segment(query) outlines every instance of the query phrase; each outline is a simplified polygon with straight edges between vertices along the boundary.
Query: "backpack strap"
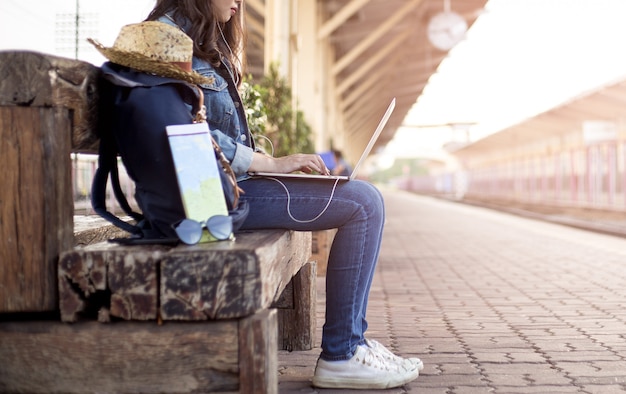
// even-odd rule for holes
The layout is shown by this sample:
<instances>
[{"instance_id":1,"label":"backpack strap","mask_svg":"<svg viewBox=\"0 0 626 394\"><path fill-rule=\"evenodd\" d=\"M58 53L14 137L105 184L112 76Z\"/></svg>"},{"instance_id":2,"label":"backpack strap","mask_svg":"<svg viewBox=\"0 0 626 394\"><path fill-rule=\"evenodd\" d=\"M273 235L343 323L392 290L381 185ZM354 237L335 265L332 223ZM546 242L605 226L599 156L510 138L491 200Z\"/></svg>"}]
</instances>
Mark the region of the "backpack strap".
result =
<instances>
[{"instance_id":1,"label":"backpack strap","mask_svg":"<svg viewBox=\"0 0 626 394\"><path fill-rule=\"evenodd\" d=\"M111 184L116 199L125 213L131 217L138 222L144 219L143 215L132 210L121 187L119 179L119 171L116 160L112 165L110 172L110 176Z\"/></svg>"},{"instance_id":2,"label":"backpack strap","mask_svg":"<svg viewBox=\"0 0 626 394\"><path fill-rule=\"evenodd\" d=\"M130 207L121 189L119 181L119 174L117 166L117 151L115 147L115 142L113 138L105 133L101 137L99 148L98 167L96 171L92 182L91 197L91 203L95 212L103 218L125 231L137 236L142 235L142 229L138 226L126 222L107 210L106 205L106 191L109 175L111 175L111 180L114 193L123 210L137 221L144 219L142 215L133 211Z\"/></svg>"}]
</instances>

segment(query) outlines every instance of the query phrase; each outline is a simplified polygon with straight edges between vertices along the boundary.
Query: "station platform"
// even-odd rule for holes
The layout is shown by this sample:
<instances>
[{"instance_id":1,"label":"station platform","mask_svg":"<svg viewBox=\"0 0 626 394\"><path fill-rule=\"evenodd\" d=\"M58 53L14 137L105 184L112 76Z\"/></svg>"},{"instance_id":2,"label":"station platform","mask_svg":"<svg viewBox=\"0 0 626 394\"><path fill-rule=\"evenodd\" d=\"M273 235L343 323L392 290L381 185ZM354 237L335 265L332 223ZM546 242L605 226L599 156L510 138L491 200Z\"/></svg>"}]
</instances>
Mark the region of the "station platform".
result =
<instances>
[{"instance_id":1,"label":"station platform","mask_svg":"<svg viewBox=\"0 0 626 394\"><path fill-rule=\"evenodd\" d=\"M382 393L459 394L482 393L626 393L626 238L586 230L478 207L383 188L387 210L387 219L381 254L370 297L368 313L368 337L379 341L401 356L418 356L426 365L418 379L400 388L385 390L324 390L311 387L311 380L318 355L324 314L324 278L318 278L318 323L317 346L309 352L279 352L279 393Z\"/></svg>"}]
</instances>

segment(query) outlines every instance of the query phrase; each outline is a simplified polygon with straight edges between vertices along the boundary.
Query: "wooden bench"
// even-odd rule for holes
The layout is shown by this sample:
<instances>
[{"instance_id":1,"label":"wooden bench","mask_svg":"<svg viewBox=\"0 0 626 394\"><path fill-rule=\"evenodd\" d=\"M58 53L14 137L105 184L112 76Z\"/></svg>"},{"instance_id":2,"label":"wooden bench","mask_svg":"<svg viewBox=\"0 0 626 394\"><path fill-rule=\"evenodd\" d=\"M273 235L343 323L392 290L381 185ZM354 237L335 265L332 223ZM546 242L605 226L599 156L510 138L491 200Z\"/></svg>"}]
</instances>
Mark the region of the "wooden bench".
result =
<instances>
[{"instance_id":1,"label":"wooden bench","mask_svg":"<svg viewBox=\"0 0 626 394\"><path fill-rule=\"evenodd\" d=\"M97 142L94 131L99 68L83 62L31 52L0 52L0 162L2 169L0 195L2 247L0 251L0 365L0 392L134 392L202 393L206 392L277 393L278 374L277 349L306 350L314 346L316 262L311 261L311 233L273 230L237 234L236 241L186 246L121 246L104 242L74 246L73 205L70 152L93 152Z\"/></svg>"}]
</instances>

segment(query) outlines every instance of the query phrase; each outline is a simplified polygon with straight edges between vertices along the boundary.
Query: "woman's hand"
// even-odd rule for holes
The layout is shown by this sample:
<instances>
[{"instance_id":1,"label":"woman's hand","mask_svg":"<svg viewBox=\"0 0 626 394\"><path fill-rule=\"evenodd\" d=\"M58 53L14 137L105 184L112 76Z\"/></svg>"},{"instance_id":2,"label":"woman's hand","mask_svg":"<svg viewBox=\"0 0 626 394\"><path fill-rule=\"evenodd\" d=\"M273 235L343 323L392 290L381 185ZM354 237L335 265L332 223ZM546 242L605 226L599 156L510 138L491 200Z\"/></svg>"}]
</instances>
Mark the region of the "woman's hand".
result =
<instances>
[{"instance_id":1,"label":"woman's hand","mask_svg":"<svg viewBox=\"0 0 626 394\"><path fill-rule=\"evenodd\" d=\"M325 175L331 174L320 156L315 154L294 154L282 157L275 158L255 151L249 170L251 172L265 172L288 173L296 171L301 171L307 173L319 173Z\"/></svg>"}]
</instances>

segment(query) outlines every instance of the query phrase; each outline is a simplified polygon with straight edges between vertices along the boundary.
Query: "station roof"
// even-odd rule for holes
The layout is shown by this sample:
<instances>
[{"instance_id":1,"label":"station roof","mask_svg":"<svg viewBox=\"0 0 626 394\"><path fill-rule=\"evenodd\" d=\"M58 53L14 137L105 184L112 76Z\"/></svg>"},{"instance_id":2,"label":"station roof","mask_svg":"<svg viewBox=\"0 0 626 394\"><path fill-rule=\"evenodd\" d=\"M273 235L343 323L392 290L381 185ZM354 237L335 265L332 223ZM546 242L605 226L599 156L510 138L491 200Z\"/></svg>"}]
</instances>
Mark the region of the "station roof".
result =
<instances>
[{"instance_id":1,"label":"station roof","mask_svg":"<svg viewBox=\"0 0 626 394\"><path fill-rule=\"evenodd\" d=\"M482 12L487 0L318 0L320 9L325 18L318 32L318 38L328 40L333 48L335 56L329 77L334 79L339 109L343 115L345 133L360 141L367 141L392 97L397 97L396 109L385 130L378 141L378 146L383 146L391 139L422 92L428 81L448 53L432 46L427 39L427 26L433 16L443 11L445 7L462 16L470 27ZM250 40L259 44L263 43L262 21L255 17L255 10L261 11L264 0L245 0L252 17L248 19L251 33ZM262 45L254 45L258 52L249 51L249 61L252 71L263 61Z\"/></svg>"},{"instance_id":2,"label":"station roof","mask_svg":"<svg viewBox=\"0 0 626 394\"><path fill-rule=\"evenodd\" d=\"M623 125L626 118L626 113L624 103L626 103L626 80L619 80L580 95L551 109L532 117L454 151L454 155L461 156L474 155L489 151L500 150L517 146L521 143L525 143L567 134L580 133L581 139L585 124L589 122L607 122L616 126Z\"/></svg>"},{"instance_id":3,"label":"station roof","mask_svg":"<svg viewBox=\"0 0 626 394\"><path fill-rule=\"evenodd\" d=\"M396 97L397 103L395 111L379 141L379 145L384 145L389 141L421 94L429 79L447 54L431 45L427 38L427 27L431 18L444 10L444 0L321 0L329 18L320 30L320 35L327 34L337 53L332 71L335 78L341 109L344 114L346 132L350 135L366 134L359 138L367 140L392 97ZM461 15L470 27L483 11L486 0L451 0L448 9Z\"/></svg>"}]
</instances>

